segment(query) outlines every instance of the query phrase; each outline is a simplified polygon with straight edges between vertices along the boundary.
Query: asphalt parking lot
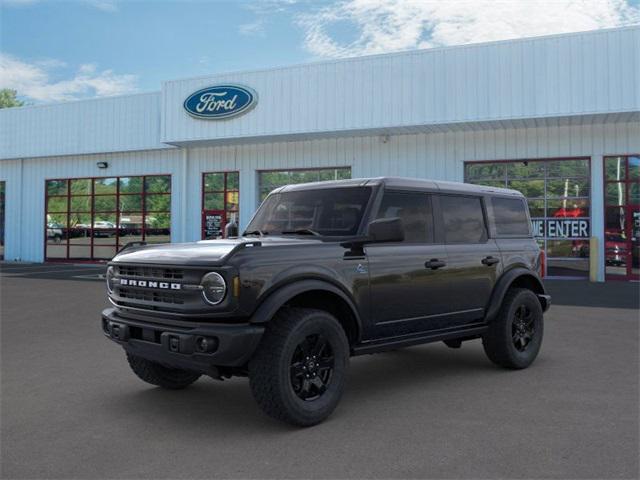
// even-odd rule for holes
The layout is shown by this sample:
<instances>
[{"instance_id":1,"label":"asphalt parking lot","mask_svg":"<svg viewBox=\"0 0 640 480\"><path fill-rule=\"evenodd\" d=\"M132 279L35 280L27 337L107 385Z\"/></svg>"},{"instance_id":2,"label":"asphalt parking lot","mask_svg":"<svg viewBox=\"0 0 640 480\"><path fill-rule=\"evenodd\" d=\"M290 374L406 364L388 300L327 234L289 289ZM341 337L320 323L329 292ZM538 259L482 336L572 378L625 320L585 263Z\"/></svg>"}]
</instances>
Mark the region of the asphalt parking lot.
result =
<instances>
[{"instance_id":1,"label":"asphalt parking lot","mask_svg":"<svg viewBox=\"0 0 640 480\"><path fill-rule=\"evenodd\" d=\"M440 343L352 359L346 395L329 421L304 431L267 419L253 402L246 378L222 382L204 378L185 391L165 391L142 383L130 372L121 348L103 338L99 322L99 311L107 305L100 268L68 265L0 265L1 341L1 478L545 478L638 478L639 424L639 313L637 283L547 282L555 303L546 317L544 345L534 366L517 372L498 369L488 362L478 340L452 351Z\"/></svg>"}]
</instances>

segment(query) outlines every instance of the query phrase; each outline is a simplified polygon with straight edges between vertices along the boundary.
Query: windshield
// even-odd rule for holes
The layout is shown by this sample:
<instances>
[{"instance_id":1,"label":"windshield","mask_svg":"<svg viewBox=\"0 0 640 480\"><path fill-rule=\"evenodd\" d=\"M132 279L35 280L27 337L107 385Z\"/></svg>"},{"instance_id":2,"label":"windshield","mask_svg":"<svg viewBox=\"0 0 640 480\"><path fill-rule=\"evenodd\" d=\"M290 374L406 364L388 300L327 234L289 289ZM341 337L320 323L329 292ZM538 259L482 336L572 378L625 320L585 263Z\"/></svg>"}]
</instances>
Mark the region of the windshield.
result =
<instances>
[{"instance_id":1,"label":"windshield","mask_svg":"<svg viewBox=\"0 0 640 480\"><path fill-rule=\"evenodd\" d=\"M371 194L371 187L349 187L286 192L270 195L263 203L247 228L245 234L269 235L280 234L320 235L325 236L351 236L356 234Z\"/></svg>"}]
</instances>

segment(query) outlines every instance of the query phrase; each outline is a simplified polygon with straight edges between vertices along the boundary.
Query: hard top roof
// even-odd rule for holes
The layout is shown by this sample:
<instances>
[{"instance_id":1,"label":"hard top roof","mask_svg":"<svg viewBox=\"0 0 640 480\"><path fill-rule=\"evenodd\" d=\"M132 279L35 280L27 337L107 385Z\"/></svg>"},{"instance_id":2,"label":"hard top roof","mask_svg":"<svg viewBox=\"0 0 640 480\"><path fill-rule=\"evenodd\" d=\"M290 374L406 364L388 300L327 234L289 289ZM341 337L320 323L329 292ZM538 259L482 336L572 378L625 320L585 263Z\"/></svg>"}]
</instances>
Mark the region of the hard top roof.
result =
<instances>
[{"instance_id":1,"label":"hard top roof","mask_svg":"<svg viewBox=\"0 0 640 480\"><path fill-rule=\"evenodd\" d=\"M523 196L519 191L511 189L470 184L465 183L424 179L397 177L376 177L374 178L363 178L327 181L288 185L275 189L273 193L319 189L338 188L365 186L374 186L383 185L387 188L391 188L419 190L448 193L465 193L496 194L510 196Z\"/></svg>"}]
</instances>

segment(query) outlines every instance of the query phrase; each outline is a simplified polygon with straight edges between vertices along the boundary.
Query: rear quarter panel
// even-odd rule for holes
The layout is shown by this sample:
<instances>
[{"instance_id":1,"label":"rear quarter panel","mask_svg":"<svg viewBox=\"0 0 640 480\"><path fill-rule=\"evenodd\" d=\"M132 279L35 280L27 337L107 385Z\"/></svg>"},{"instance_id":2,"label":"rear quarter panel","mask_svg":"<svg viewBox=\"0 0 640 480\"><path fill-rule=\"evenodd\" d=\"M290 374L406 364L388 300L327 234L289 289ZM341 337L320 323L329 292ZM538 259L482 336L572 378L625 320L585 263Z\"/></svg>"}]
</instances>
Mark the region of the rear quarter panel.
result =
<instances>
[{"instance_id":1,"label":"rear quarter panel","mask_svg":"<svg viewBox=\"0 0 640 480\"><path fill-rule=\"evenodd\" d=\"M532 270L537 271L540 249L535 239L531 238L515 239L517 238L497 238L496 242L501 254L504 267L504 271L520 266Z\"/></svg>"}]
</instances>

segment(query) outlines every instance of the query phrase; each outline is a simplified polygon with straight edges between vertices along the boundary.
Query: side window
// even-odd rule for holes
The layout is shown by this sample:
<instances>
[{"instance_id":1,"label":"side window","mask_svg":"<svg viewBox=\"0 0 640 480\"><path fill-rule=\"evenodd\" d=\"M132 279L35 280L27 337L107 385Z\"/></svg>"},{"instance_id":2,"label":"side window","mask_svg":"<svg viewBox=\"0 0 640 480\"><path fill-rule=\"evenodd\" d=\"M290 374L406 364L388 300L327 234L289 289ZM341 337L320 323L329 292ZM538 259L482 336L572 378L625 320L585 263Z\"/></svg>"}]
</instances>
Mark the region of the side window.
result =
<instances>
[{"instance_id":1,"label":"side window","mask_svg":"<svg viewBox=\"0 0 640 480\"><path fill-rule=\"evenodd\" d=\"M519 235L528 236L530 232L529 222L524 201L518 198L506 198L494 197L491 199L495 225L497 235Z\"/></svg>"},{"instance_id":2,"label":"side window","mask_svg":"<svg viewBox=\"0 0 640 480\"><path fill-rule=\"evenodd\" d=\"M430 198L428 194L424 193L402 192L386 191L378 212L377 218L388 218L399 217L402 221L405 234L405 242L412 243L433 243L433 221Z\"/></svg>"},{"instance_id":3,"label":"side window","mask_svg":"<svg viewBox=\"0 0 640 480\"><path fill-rule=\"evenodd\" d=\"M444 225L446 243L484 243L488 239L484 218L481 199L477 197L462 196L456 195L441 195L439 199Z\"/></svg>"}]
</instances>

